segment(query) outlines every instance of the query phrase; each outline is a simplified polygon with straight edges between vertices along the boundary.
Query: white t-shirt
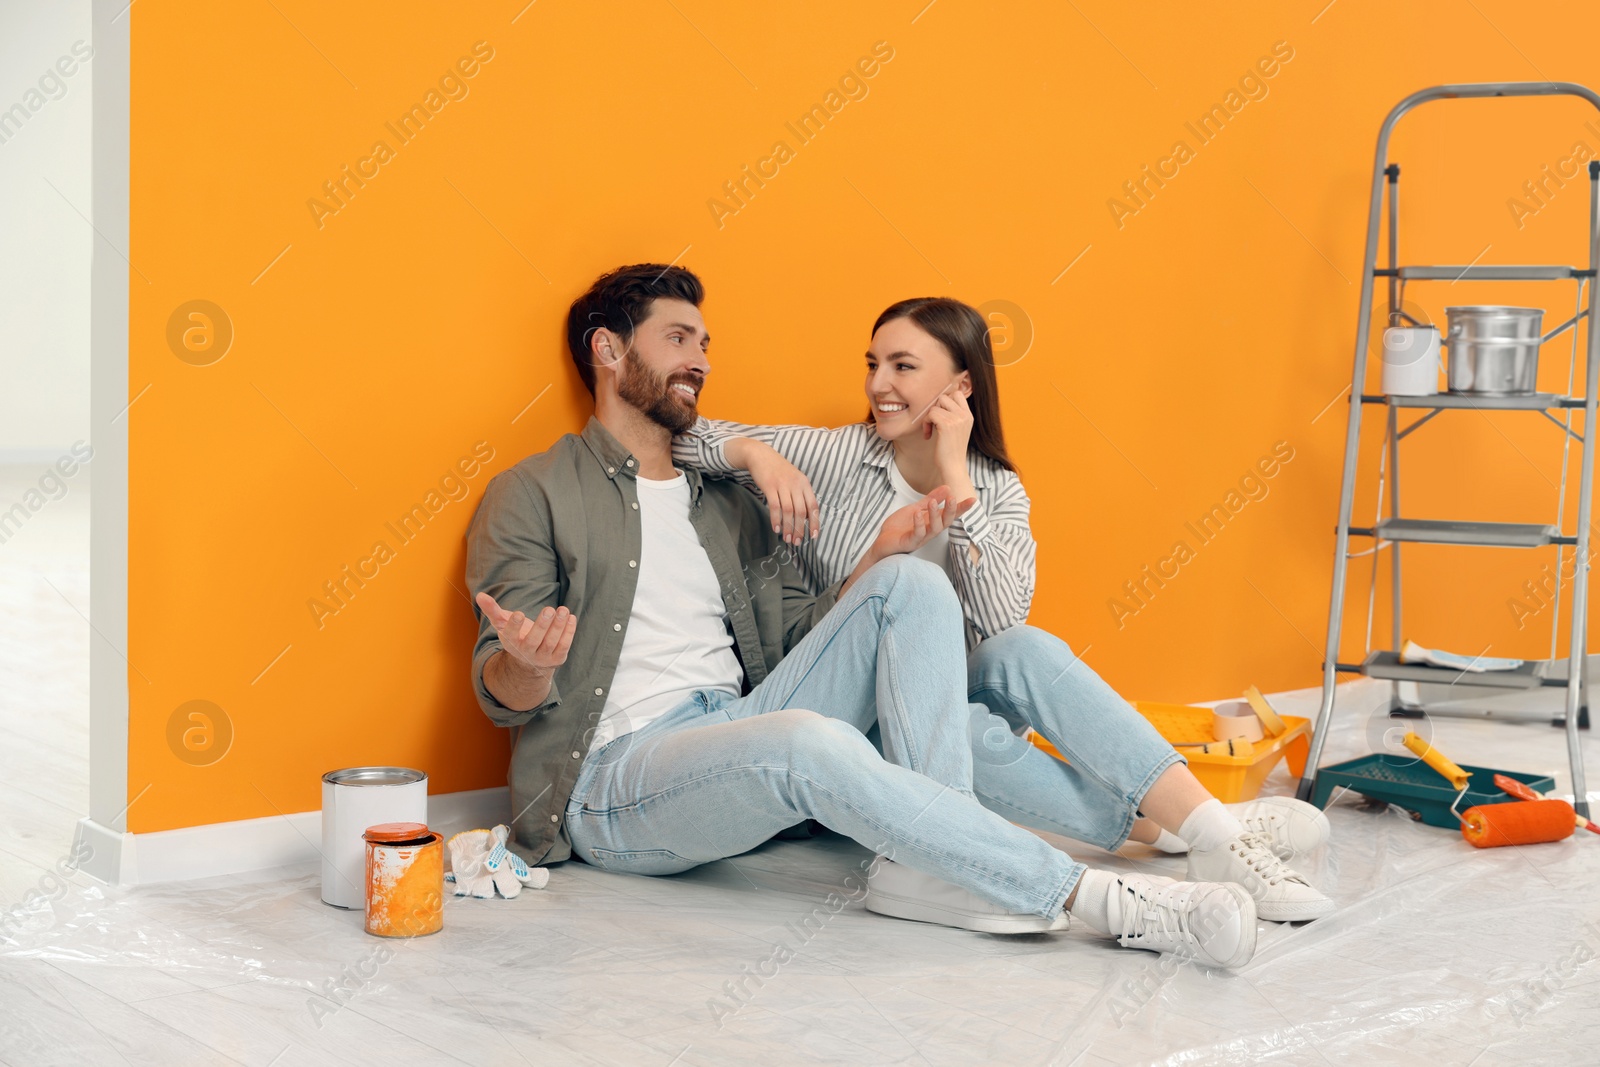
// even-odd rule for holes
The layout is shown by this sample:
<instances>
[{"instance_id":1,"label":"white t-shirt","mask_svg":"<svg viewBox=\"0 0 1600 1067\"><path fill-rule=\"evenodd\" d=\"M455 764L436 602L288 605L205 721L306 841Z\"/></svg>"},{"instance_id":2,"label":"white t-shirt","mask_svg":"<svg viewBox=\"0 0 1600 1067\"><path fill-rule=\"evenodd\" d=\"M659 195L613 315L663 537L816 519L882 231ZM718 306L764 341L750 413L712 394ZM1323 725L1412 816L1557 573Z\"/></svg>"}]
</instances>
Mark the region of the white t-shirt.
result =
<instances>
[{"instance_id":1,"label":"white t-shirt","mask_svg":"<svg viewBox=\"0 0 1600 1067\"><path fill-rule=\"evenodd\" d=\"M717 576L689 518L690 493L686 477L680 470L672 480L637 479L642 538L636 590L614 679L589 751L594 751L611 739L646 725L682 702L696 689L723 689L739 696L745 678L726 619L727 612Z\"/></svg>"},{"instance_id":2,"label":"white t-shirt","mask_svg":"<svg viewBox=\"0 0 1600 1067\"><path fill-rule=\"evenodd\" d=\"M889 514L908 505L920 502L926 494L917 492L906 480L891 455L887 465L890 481L894 491L892 499L875 525L880 527ZM937 563L953 581L949 559L949 533L947 528L910 554ZM947 508L954 506L952 501Z\"/></svg>"}]
</instances>

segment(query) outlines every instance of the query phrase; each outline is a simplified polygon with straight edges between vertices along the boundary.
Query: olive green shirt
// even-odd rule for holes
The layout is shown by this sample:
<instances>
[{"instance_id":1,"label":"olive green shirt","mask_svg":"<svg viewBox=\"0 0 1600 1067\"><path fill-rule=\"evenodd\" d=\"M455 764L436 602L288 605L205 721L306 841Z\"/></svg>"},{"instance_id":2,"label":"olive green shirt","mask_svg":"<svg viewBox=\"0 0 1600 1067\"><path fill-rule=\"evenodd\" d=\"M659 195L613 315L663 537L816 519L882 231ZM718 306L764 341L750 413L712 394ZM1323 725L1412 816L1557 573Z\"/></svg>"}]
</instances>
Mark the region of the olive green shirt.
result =
<instances>
[{"instance_id":1,"label":"olive green shirt","mask_svg":"<svg viewBox=\"0 0 1600 1067\"><path fill-rule=\"evenodd\" d=\"M514 831L532 865L562 861L572 855L563 820L565 809L612 685L634 601L642 539L634 456L593 416L580 435L565 435L546 451L527 458L490 480L467 533L466 579L470 593L487 592L505 609L533 616L544 608L564 605L579 618L567 661L556 671L546 701L528 711L514 711L501 704L483 684L484 665L502 647L495 628L475 605L480 628L472 661L472 680L480 706L494 724L517 728L509 775ZM808 593L779 534L773 532L768 508L751 491L730 480L706 479L689 467L690 519L717 575L735 648L743 667L746 692L758 685L836 601L838 585L818 597Z\"/></svg>"}]
</instances>

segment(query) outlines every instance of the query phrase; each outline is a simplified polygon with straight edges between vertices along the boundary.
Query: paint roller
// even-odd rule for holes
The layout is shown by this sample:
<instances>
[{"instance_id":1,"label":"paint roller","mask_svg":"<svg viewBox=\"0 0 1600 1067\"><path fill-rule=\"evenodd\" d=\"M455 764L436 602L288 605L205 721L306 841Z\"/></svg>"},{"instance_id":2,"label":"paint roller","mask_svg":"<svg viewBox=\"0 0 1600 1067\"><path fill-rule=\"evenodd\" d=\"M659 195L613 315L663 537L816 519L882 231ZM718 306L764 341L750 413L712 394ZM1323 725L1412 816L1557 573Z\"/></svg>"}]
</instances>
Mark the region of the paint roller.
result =
<instances>
[{"instance_id":1,"label":"paint roller","mask_svg":"<svg viewBox=\"0 0 1600 1067\"><path fill-rule=\"evenodd\" d=\"M1548 799L1522 782L1501 774L1495 774L1494 779L1495 785L1504 792L1525 801L1542 801ZM1600 826L1578 814L1567 804L1576 827L1600 834ZM1556 801L1565 805L1566 801Z\"/></svg>"},{"instance_id":2,"label":"paint roller","mask_svg":"<svg viewBox=\"0 0 1600 1067\"><path fill-rule=\"evenodd\" d=\"M1484 848L1551 842L1567 838L1573 834L1575 826L1573 809L1563 801L1552 799L1519 800L1469 808L1460 818L1463 838L1475 847Z\"/></svg>"},{"instance_id":3,"label":"paint roller","mask_svg":"<svg viewBox=\"0 0 1600 1067\"><path fill-rule=\"evenodd\" d=\"M1403 745L1449 782L1458 795L1450 810L1460 819L1463 838L1474 847L1485 848L1551 842L1571 836L1575 827L1575 811L1561 800L1521 799L1509 802L1471 807L1461 814L1454 810L1466 793L1472 776L1413 732L1407 732L1403 739ZM1514 780L1498 776L1506 781Z\"/></svg>"}]
</instances>

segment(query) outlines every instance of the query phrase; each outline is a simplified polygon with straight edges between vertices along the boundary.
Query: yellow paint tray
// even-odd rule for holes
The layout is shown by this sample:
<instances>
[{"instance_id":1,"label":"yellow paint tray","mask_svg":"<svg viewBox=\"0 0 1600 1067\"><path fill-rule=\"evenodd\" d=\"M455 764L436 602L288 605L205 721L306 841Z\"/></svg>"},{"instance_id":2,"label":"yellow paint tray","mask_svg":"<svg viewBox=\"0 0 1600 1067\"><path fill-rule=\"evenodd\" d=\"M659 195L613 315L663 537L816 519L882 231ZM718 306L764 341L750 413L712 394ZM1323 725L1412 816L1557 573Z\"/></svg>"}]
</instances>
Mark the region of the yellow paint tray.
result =
<instances>
[{"instance_id":1,"label":"yellow paint tray","mask_svg":"<svg viewBox=\"0 0 1600 1067\"><path fill-rule=\"evenodd\" d=\"M1287 757L1290 774L1297 778L1303 775L1309 754L1310 720L1300 717L1282 716L1287 728L1283 734L1256 743L1253 752L1245 757L1202 753L1196 748L1178 748L1186 757L1191 770L1208 791L1226 804L1254 799L1279 760ZM1174 746L1197 745L1214 741L1212 708L1135 700L1132 705ZM1054 757L1065 758L1042 736L1034 732L1029 734L1031 742Z\"/></svg>"}]
</instances>

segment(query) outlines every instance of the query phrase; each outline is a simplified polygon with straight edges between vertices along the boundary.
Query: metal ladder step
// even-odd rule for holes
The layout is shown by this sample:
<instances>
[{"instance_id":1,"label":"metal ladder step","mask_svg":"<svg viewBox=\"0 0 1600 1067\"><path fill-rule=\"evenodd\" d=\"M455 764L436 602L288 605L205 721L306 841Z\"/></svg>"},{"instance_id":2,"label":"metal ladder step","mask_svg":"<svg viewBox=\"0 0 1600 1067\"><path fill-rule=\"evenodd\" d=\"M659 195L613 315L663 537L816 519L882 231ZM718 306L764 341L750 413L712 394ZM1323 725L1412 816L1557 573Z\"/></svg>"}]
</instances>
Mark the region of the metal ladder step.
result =
<instances>
[{"instance_id":1,"label":"metal ladder step","mask_svg":"<svg viewBox=\"0 0 1600 1067\"><path fill-rule=\"evenodd\" d=\"M1440 280L1453 282L1480 280L1526 281L1562 280L1593 276L1595 272L1566 265L1429 265L1425 266L1405 266L1392 269L1375 269L1374 277L1397 277L1403 280Z\"/></svg>"},{"instance_id":2,"label":"metal ladder step","mask_svg":"<svg viewBox=\"0 0 1600 1067\"><path fill-rule=\"evenodd\" d=\"M1562 537L1555 526L1542 524L1399 518L1386 518L1379 521L1375 529L1351 527L1349 531L1352 535L1372 537L1392 541L1500 547L1540 547L1552 544L1570 544L1575 539Z\"/></svg>"},{"instance_id":3,"label":"metal ladder step","mask_svg":"<svg viewBox=\"0 0 1600 1067\"><path fill-rule=\"evenodd\" d=\"M1441 393L1429 396L1405 396L1381 394L1362 394L1360 402L1370 404L1389 404L1402 408L1504 410L1527 410L1536 411L1566 408L1585 408L1586 398L1549 393L1499 396Z\"/></svg>"},{"instance_id":4,"label":"metal ladder step","mask_svg":"<svg viewBox=\"0 0 1600 1067\"><path fill-rule=\"evenodd\" d=\"M1544 673L1548 666L1547 661L1526 661L1517 669L1475 672L1424 664L1402 663L1397 652L1389 649L1371 652L1360 665L1338 664L1336 669L1348 673L1358 672L1372 678L1426 683L1451 686L1469 686L1508 689L1536 689L1544 686ZM1565 686L1564 680L1555 684Z\"/></svg>"}]
</instances>

